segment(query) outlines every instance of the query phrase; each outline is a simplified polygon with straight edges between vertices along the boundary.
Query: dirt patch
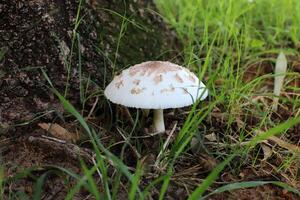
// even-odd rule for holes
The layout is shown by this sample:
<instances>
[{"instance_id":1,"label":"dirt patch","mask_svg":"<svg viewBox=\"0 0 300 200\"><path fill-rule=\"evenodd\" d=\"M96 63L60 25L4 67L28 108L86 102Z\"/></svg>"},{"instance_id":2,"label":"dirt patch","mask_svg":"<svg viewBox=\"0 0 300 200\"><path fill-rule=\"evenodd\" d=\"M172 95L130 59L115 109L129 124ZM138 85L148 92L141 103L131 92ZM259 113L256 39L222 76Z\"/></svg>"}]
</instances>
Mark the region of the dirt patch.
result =
<instances>
[{"instance_id":1,"label":"dirt patch","mask_svg":"<svg viewBox=\"0 0 300 200\"><path fill-rule=\"evenodd\" d=\"M4 194L4 200L7 194L12 193L17 194L23 192L32 197L35 190L35 185L38 178L47 173L43 187L43 199L64 199L71 187L74 186L77 180L73 177L72 179L67 173L59 170L60 167L77 174L81 174L80 159L83 159L86 163L90 163L92 156L89 151L72 144L57 140L54 138L47 137L46 135L42 136L43 131L36 131L33 135L21 137L14 140L12 139L6 144L2 150L3 160L3 166L5 170L5 176L9 179L13 179L8 182L8 186ZM77 194L77 197L84 195L87 195L83 190L82 193ZM17 176L20 178L13 178Z\"/></svg>"}]
</instances>

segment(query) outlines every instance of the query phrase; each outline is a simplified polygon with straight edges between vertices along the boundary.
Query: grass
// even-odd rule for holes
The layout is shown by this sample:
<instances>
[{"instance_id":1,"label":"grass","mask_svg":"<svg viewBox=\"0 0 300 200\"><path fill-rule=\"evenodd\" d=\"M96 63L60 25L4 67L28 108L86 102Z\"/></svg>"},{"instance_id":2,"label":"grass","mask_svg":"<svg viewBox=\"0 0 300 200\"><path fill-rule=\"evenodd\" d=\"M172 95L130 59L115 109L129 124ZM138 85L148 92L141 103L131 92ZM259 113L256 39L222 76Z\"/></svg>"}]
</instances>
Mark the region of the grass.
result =
<instances>
[{"instance_id":1,"label":"grass","mask_svg":"<svg viewBox=\"0 0 300 200\"><path fill-rule=\"evenodd\" d=\"M180 160L185 158L185 154L190 152L190 142L204 125L204 136L218 131L218 139L208 146L202 137L197 139L199 143L203 143L209 155L218 159L221 163L214 166L213 170L201 175L202 180L191 187L186 183L183 187L191 200L209 197L214 194L244 188L256 187L266 184L272 184L286 189L300 196L298 191L287 183L276 181L248 181L225 184L217 188L215 184L223 170L237 174L242 166L253 166L260 162L259 145L270 137L275 135L288 136L292 127L300 123L300 106L299 95L286 95L280 97L281 109L286 106L290 109L288 118L280 117L280 113L276 114L271 110L272 88L270 81L274 76L266 68L274 65L277 54L282 50L289 58L300 57L297 51L300 41L300 2L296 0L262 0L258 1L236 0L211 1L205 0L155 0L156 4L163 18L176 32L183 46L182 55L183 64L198 74L208 87L210 92L209 102L196 102L187 115L180 114L185 121L180 123L180 131L176 133L176 138L166 148L162 149L166 139L164 136L160 136L161 144L157 152L162 152L158 161L158 168L150 173L147 165L142 158L136 160L136 167L128 166L124 155L125 149L136 147L140 155L144 147L142 141L131 137L140 130L139 112L132 113L135 119L133 128L126 124L126 120L118 118L116 124L124 137L124 143L120 155L112 154L110 146L103 145L101 137L103 129L98 129L84 119L83 112L78 112L66 98L68 89L68 82L63 95L53 88L51 81L43 70L44 75L53 91L57 96L66 110L70 113L83 128L93 149L95 156L95 162L92 166L81 161L83 176L66 169L52 166L51 170L59 171L71 177L75 178L76 182L67 195L66 199L72 199L77 192L84 188L96 199L116 199L120 191L125 192L130 200L139 199L148 199L154 189L159 191L158 199L165 199L169 188L175 181L171 178L178 173L177 168ZM299 88L292 84L286 84L300 78L298 73L293 73L290 59L289 68L283 90L299 94ZM76 32L82 18L80 15L81 1L80 2L73 34L73 43L71 51L70 62L75 46L80 46L80 35ZM288 152L291 159L283 159L277 169L277 174L292 166L297 157ZM34 198L39 199L47 175L47 171L36 182ZM123 17L115 55L118 54L120 42L130 19ZM83 83L87 82L87 87L90 80L80 83L80 97L82 104L88 99ZM3 169L0 167L0 194L2 194L4 185L10 182L3 177ZM236 163L232 162L237 156L249 158ZM82 62L79 49L79 73L81 77ZM282 149L276 149L276 154L282 154ZM147 174L154 176L145 182ZM113 62L113 74L117 55ZM263 134L257 134L257 130L263 130ZM215 123L222 118L222 122ZM110 174L112 167L114 174ZM70 73L71 62L68 69Z\"/></svg>"},{"instance_id":2,"label":"grass","mask_svg":"<svg viewBox=\"0 0 300 200\"><path fill-rule=\"evenodd\" d=\"M274 129L279 135L286 132L280 128L287 125L291 120L278 126L278 120L271 117L273 113L268 104L252 101L257 97L272 98L272 91L271 87L262 90L268 79L272 79L273 75L269 73L258 76L252 76L249 70L252 64L256 67L255 71L263 67L262 63L274 64L274 59L281 50L290 56L300 56L296 49L299 44L299 36L300 30L297 25L300 19L299 15L300 3L292 0L288 1L265 0L259 1L214 1L196 0L192 1L178 0L156 0L157 5L166 21L175 29L184 46L184 57L185 65L199 72L199 76L205 79L212 97L211 102L226 116L225 142L231 146L232 141L226 140L229 136L235 138L234 143L246 141L255 134L255 130L274 128L259 136L254 137L250 144L254 148L261 141L275 134ZM290 117L295 117L294 125L299 123L299 96L287 100L281 97L284 104L289 104L293 108ZM299 74L287 73L287 82L299 77ZM239 119L243 122L238 132L232 129ZM251 153L243 147L232 151L244 154ZM260 122L252 125L248 124L249 118L258 118ZM188 118L186 122L190 122L195 126L199 125L195 122L191 122ZM289 88L296 92L298 86ZM284 13L295 13L295 15L288 15ZM211 115L207 112L205 118ZM244 81L249 77L251 81Z\"/></svg>"}]
</instances>

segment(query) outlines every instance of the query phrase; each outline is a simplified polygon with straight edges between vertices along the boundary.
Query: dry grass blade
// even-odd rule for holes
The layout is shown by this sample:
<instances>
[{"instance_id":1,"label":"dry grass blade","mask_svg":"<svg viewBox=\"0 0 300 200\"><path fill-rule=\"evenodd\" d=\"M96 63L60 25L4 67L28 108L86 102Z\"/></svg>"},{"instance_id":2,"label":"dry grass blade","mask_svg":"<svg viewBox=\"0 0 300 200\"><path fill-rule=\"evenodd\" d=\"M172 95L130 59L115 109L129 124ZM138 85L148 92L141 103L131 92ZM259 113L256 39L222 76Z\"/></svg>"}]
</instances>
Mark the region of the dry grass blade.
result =
<instances>
[{"instance_id":1,"label":"dry grass blade","mask_svg":"<svg viewBox=\"0 0 300 200\"><path fill-rule=\"evenodd\" d=\"M300 151L300 147L296 145L289 143L275 136L272 136L268 138L268 140L273 142L280 146L281 147L286 149L294 153L299 153ZM263 133L263 131L256 131L257 134L259 134Z\"/></svg>"},{"instance_id":2,"label":"dry grass blade","mask_svg":"<svg viewBox=\"0 0 300 200\"><path fill-rule=\"evenodd\" d=\"M118 132L122 137L124 139L124 143L127 143L132 150L135 154L135 155L139 160L141 157L141 155L140 154L134 146L129 142L126 141L128 141L128 137L127 139L126 136L122 133L121 128L120 130L117 126L117 130Z\"/></svg>"},{"instance_id":3,"label":"dry grass blade","mask_svg":"<svg viewBox=\"0 0 300 200\"><path fill-rule=\"evenodd\" d=\"M169 144L172 137L176 129L178 122L176 122L173 127L171 131L170 132L168 137L163 145L163 147L159 153L156 159L155 164L156 167L159 168L159 164L161 160L161 158L166 149Z\"/></svg>"},{"instance_id":4,"label":"dry grass blade","mask_svg":"<svg viewBox=\"0 0 300 200\"><path fill-rule=\"evenodd\" d=\"M266 144L262 143L261 146L263 151L264 157L262 160L262 161L266 161L267 159L271 157L273 152L271 147L270 147Z\"/></svg>"},{"instance_id":5,"label":"dry grass blade","mask_svg":"<svg viewBox=\"0 0 300 200\"><path fill-rule=\"evenodd\" d=\"M300 151L300 147L296 145L289 143L275 136L273 136L268 139L274 142L283 148L287 149L295 153L299 153Z\"/></svg>"}]
</instances>

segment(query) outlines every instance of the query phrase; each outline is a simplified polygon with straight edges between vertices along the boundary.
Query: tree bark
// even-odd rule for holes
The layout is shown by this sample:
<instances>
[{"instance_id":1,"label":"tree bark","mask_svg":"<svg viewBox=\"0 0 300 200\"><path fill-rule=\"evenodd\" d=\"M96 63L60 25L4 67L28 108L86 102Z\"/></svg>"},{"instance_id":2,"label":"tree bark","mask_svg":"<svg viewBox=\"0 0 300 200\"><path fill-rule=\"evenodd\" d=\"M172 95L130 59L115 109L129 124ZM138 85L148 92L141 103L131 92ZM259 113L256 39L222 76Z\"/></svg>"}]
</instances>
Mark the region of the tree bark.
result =
<instances>
[{"instance_id":1,"label":"tree bark","mask_svg":"<svg viewBox=\"0 0 300 200\"><path fill-rule=\"evenodd\" d=\"M0 130L6 125L26 122L30 122L43 114L43 120L49 120L63 112L62 106L50 90L50 85L45 75L47 75L55 88L77 107L92 105L93 101L83 102L83 88L86 95L102 90L111 79L113 71L117 73L121 69L146 60L168 60L174 57L173 45L175 40L174 34L165 25L160 17L156 14L154 5L152 1L118 0L85 0L81 1L69 0L5 0L0 2L0 117Z\"/></svg>"}]
</instances>

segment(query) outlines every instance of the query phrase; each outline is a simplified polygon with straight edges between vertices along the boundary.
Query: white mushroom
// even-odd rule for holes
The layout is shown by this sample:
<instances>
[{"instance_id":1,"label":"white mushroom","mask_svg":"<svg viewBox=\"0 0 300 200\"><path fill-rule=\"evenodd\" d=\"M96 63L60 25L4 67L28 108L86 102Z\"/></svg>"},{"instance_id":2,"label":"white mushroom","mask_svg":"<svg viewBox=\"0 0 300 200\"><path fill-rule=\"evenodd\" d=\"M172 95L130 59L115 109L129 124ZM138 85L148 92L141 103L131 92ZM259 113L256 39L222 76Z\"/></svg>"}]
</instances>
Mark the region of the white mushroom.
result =
<instances>
[{"instance_id":1,"label":"white mushroom","mask_svg":"<svg viewBox=\"0 0 300 200\"><path fill-rule=\"evenodd\" d=\"M104 93L107 98L114 103L130 107L145 109L154 109L154 126L157 132L161 132L165 131L165 128L163 116L163 109L184 107L192 104L199 98L202 100L206 98L208 94L208 92L204 84L200 81L196 75L185 68L169 62L163 61L148 61L133 66L127 69L123 70L121 74L115 77L109 85L105 89Z\"/></svg>"}]
</instances>

